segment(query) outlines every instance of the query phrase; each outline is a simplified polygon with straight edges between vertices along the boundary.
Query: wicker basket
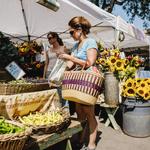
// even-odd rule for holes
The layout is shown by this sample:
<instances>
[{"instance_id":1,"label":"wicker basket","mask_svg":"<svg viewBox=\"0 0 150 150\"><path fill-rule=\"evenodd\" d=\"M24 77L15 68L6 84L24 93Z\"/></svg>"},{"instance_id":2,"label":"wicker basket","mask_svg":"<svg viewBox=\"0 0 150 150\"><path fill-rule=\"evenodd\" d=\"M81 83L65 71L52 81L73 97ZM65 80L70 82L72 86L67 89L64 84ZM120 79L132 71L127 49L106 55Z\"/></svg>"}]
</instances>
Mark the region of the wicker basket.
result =
<instances>
[{"instance_id":1,"label":"wicker basket","mask_svg":"<svg viewBox=\"0 0 150 150\"><path fill-rule=\"evenodd\" d=\"M49 85L47 81L47 83L45 82L43 83L27 83L21 84L23 83L19 84L0 84L0 95L11 95L13 94L24 93L38 91L45 90L49 89Z\"/></svg>"},{"instance_id":2,"label":"wicker basket","mask_svg":"<svg viewBox=\"0 0 150 150\"><path fill-rule=\"evenodd\" d=\"M65 129L70 125L71 121L69 113L67 111L61 110L61 113L64 119L63 121L60 121L56 123L53 125L38 125L40 126L25 124L25 125L30 127L32 128L32 132L35 134L50 134L56 132L60 132Z\"/></svg>"},{"instance_id":3,"label":"wicker basket","mask_svg":"<svg viewBox=\"0 0 150 150\"><path fill-rule=\"evenodd\" d=\"M93 105L96 103L98 96L99 95L101 91L101 87L104 79L102 75L100 74L89 72L83 70L81 71L66 71L64 74L64 78L62 84L62 94L63 98L68 100L83 104L88 105Z\"/></svg>"},{"instance_id":4,"label":"wicker basket","mask_svg":"<svg viewBox=\"0 0 150 150\"><path fill-rule=\"evenodd\" d=\"M32 129L31 128L27 128L24 132L17 133L7 134L0 135L0 150L22 150L26 141L28 137L32 132ZM11 121L6 120L6 122L17 126L22 127L23 125L17 122Z\"/></svg>"}]
</instances>

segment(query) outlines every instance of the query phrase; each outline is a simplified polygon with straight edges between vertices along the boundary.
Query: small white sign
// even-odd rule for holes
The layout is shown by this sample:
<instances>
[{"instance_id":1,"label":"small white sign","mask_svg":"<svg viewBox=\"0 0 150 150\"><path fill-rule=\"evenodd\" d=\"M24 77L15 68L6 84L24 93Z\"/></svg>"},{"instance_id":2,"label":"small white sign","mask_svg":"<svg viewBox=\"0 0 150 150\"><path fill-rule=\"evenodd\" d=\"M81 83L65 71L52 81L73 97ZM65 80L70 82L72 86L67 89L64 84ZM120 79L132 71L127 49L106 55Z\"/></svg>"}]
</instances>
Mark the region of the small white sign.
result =
<instances>
[{"instance_id":1,"label":"small white sign","mask_svg":"<svg viewBox=\"0 0 150 150\"><path fill-rule=\"evenodd\" d=\"M18 80L18 79L22 78L25 74L25 73L14 61L12 62L4 68L14 77L14 78Z\"/></svg>"}]
</instances>

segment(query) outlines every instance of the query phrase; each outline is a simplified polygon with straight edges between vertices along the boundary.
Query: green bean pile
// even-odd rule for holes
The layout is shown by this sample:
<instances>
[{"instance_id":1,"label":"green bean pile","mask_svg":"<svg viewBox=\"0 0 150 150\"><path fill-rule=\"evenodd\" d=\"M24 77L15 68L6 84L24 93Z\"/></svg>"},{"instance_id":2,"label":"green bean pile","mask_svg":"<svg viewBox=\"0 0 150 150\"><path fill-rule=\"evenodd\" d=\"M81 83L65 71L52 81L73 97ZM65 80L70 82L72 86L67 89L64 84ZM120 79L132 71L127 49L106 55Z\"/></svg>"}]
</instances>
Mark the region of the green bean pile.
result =
<instances>
[{"instance_id":1,"label":"green bean pile","mask_svg":"<svg viewBox=\"0 0 150 150\"><path fill-rule=\"evenodd\" d=\"M0 134L4 134L17 133L24 131L24 128L19 127L9 123L7 123L3 117L0 117Z\"/></svg>"},{"instance_id":2,"label":"green bean pile","mask_svg":"<svg viewBox=\"0 0 150 150\"><path fill-rule=\"evenodd\" d=\"M59 122L62 122L64 118L63 117L60 113L61 112L55 111L51 112L49 112L42 114L38 112L34 113L36 114L31 114L27 116L19 117L19 119L23 124L30 125L37 125L35 126L44 125L54 125Z\"/></svg>"},{"instance_id":3,"label":"green bean pile","mask_svg":"<svg viewBox=\"0 0 150 150\"><path fill-rule=\"evenodd\" d=\"M18 80L13 80L8 82L8 84L13 84L11 85L16 84L31 84L31 82L27 82L26 80L22 79Z\"/></svg>"}]
</instances>

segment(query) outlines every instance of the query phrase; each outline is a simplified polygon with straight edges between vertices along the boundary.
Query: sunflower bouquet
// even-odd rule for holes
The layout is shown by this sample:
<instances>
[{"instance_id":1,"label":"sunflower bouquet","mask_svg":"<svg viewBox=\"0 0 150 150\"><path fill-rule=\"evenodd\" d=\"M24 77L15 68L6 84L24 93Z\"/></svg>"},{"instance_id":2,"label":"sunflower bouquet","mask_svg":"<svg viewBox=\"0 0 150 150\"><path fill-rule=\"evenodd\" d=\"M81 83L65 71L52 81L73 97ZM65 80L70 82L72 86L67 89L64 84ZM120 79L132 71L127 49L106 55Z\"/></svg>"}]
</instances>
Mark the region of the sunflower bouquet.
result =
<instances>
[{"instance_id":1,"label":"sunflower bouquet","mask_svg":"<svg viewBox=\"0 0 150 150\"><path fill-rule=\"evenodd\" d=\"M138 56L129 56L125 58L121 58L121 51L120 53L119 49L104 49L100 51L98 58L96 62L99 67L102 71L102 72L106 72L107 71L112 72L116 75L117 79L121 80L126 80L131 77L132 78L136 77L135 76L136 70L140 67L143 62L141 58Z\"/></svg>"},{"instance_id":2,"label":"sunflower bouquet","mask_svg":"<svg viewBox=\"0 0 150 150\"><path fill-rule=\"evenodd\" d=\"M146 100L150 100L150 78L140 79L142 78L136 78L134 79L130 78L128 79L124 82L124 83L122 87L122 96L125 97L133 97L139 99Z\"/></svg>"},{"instance_id":3,"label":"sunflower bouquet","mask_svg":"<svg viewBox=\"0 0 150 150\"><path fill-rule=\"evenodd\" d=\"M41 52L42 49L40 45L37 45L39 44L35 41L30 41L32 42L24 42L17 45L17 46L20 56L24 56L29 55L30 56L31 55L32 56L36 54L37 52Z\"/></svg>"}]
</instances>

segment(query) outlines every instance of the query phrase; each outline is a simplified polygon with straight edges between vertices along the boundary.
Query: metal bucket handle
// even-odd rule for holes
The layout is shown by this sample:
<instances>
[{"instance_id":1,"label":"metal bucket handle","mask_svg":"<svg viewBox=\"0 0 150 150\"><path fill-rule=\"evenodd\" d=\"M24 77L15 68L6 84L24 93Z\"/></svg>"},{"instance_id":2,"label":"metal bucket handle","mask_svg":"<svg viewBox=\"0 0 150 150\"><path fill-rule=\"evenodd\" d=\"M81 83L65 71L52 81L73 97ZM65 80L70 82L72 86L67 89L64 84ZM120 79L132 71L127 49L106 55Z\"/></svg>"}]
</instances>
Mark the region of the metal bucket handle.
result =
<instances>
[{"instance_id":1,"label":"metal bucket handle","mask_svg":"<svg viewBox=\"0 0 150 150\"><path fill-rule=\"evenodd\" d=\"M127 105L126 104L127 108L135 108L136 104L136 101L128 100L127 104L128 103L129 105ZM129 103L132 103L134 105L130 105Z\"/></svg>"},{"instance_id":2,"label":"metal bucket handle","mask_svg":"<svg viewBox=\"0 0 150 150\"><path fill-rule=\"evenodd\" d=\"M136 105L136 101L128 100L128 102L126 104L125 103L123 109L124 114L125 112L127 112L127 111L133 111L134 108L135 108ZM133 105L130 105L129 103L132 103ZM129 104L129 105L128 104Z\"/></svg>"}]
</instances>

